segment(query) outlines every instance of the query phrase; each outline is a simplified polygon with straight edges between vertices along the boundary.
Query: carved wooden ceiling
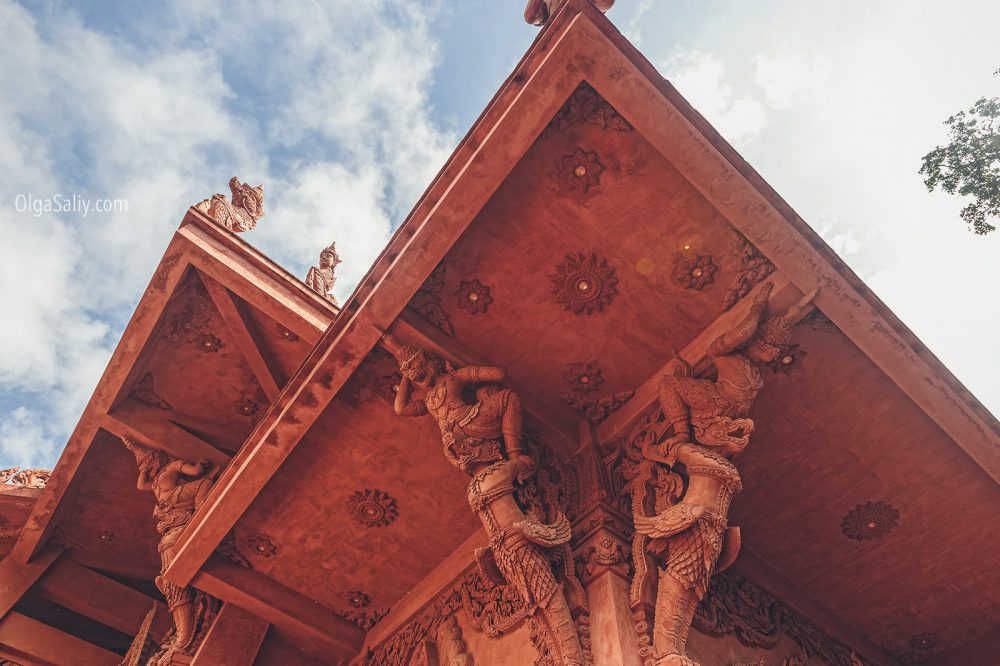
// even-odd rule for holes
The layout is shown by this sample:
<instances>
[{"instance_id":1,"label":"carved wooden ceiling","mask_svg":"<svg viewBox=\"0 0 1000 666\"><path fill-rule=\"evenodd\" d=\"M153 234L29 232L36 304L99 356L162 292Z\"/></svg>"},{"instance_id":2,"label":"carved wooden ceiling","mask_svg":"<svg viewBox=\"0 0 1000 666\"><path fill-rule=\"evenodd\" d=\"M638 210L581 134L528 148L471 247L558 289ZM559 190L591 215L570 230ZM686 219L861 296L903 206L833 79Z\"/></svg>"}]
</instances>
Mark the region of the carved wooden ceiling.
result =
<instances>
[{"instance_id":1,"label":"carved wooden ceiling","mask_svg":"<svg viewBox=\"0 0 1000 666\"><path fill-rule=\"evenodd\" d=\"M791 348L765 373L765 387L751 413L758 427L740 463L745 488L731 509L749 556L795 604L821 608L891 663L906 653L914 636L933 635L939 650L986 640L1000 623L1000 598L991 594L999 549L996 424L744 162L615 31L594 20L548 26L340 313L253 250L191 210L167 253L17 549L23 558L59 541L82 563L118 576L143 577L158 570L151 497L136 490L135 462L115 436L135 436L186 458L233 462L183 536L167 577L252 606L277 627L263 649L286 655L292 643L316 656L351 653L368 629L476 532L478 522L466 503L466 478L440 455L440 435L431 419L399 419L391 408L397 368L376 342L385 330L458 363L480 362L503 367L525 403L528 424L560 460L569 457L592 431L608 453L651 406L659 373L674 351L697 354L761 279L775 281L775 301L786 306L818 284L817 311L796 327Z\"/></svg>"}]
</instances>

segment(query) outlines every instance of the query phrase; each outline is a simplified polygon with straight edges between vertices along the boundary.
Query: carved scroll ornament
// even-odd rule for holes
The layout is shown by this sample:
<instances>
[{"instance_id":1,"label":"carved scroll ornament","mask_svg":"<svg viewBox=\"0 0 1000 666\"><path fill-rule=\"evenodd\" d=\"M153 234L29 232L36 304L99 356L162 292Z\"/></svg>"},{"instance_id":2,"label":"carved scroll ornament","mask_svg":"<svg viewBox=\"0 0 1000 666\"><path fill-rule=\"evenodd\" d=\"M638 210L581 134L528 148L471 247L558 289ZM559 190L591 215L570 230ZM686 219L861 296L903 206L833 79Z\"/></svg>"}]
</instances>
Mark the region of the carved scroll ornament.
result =
<instances>
[{"instance_id":1,"label":"carved scroll ornament","mask_svg":"<svg viewBox=\"0 0 1000 666\"><path fill-rule=\"evenodd\" d=\"M739 529L728 527L727 518L731 500L741 488L741 478L730 458L744 450L755 427L748 413L764 382L756 364L772 362L788 343L793 319L816 293L806 296L784 316L765 318L771 283L761 287L745 319L714 341L707 352L717 374L717 381L695 378L690 367L678 356L659 388L659 409L634 430L626 451L631 460L630 487L634 525L632 606L644 634L653 610L652 642L644 645L645 654L659 666L697 666L686 654L687 637L699 601L705 596L711 575L726 568L735 558L739 547Z\"/></svg>"}]
</instances>

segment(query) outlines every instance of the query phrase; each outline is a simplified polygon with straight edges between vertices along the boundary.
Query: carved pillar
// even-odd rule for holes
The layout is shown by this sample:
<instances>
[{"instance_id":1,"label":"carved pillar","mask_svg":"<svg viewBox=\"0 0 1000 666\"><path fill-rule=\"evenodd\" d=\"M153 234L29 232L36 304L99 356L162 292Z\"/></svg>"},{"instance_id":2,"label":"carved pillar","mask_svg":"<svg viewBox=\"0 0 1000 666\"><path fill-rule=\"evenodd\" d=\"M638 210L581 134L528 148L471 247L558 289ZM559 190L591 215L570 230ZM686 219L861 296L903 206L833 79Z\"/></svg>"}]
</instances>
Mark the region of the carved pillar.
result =
<instances>
[{"instance_id":1,"label":"carved pillar","mask_svg":"<svg viewBox=\"0 0 1000 666\"><path fill-rule=\"evenodd\" d=\"M621 487L625 484L618 467L609 468L592 436L592 427L584 421L581 425L583 445L573 461L579 488L579 502L573 516L573 552L578 574L586 592L590 610L589 623L591 650L595 666L638 666L641 662L629 604L630 549L631 527Z\"/></svg>"}]
</instances>

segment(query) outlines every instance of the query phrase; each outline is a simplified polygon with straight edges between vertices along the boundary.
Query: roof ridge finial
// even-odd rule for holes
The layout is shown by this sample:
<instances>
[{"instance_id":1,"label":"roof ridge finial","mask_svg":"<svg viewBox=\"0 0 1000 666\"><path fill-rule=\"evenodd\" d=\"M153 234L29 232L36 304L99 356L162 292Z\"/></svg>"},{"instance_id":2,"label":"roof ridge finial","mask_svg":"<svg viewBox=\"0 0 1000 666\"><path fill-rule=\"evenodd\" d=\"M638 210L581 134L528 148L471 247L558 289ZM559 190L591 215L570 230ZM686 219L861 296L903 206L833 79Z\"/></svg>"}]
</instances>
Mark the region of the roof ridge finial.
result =
<instances>
[{"instance_id":1,"label":"roof ridge finial","mask_svg":"<svg viewBox=\"0 0 1000 666\"><path fill-rule=\"evenodd\" d=\"M567 0L529 0L524 13L525 20L530 24L540 26L544 25L549 19ZM614 0L589 0L595 6L602 12L606 12L614 4Z\"/></svg>"}]
</instances>

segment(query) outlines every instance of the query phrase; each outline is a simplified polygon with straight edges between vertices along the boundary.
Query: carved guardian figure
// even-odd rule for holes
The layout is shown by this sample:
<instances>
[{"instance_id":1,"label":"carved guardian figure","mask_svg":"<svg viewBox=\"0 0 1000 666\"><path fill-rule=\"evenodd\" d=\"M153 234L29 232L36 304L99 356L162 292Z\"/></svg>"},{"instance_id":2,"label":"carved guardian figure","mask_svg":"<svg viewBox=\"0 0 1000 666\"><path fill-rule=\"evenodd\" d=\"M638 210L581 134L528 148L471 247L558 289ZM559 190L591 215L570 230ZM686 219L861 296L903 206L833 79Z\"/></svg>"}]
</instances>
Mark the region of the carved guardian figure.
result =
<instances>
[{"instance_id":1,"label":"carved guardian figure","mask_svg":"<svg viewBox=\"0 0 1000 666\"><path fill-rule=\"evenodd\" d=\"M336 279L335 268L342 261L336 251L335 242L320 252L319 259L319 267L310 267L304 283L311 289L332 302L335 306L339 305L332 292Z\"/></svg>"},{"instance_id":2,"label":"carved guardian figure","mask_svg":"<svg viewBox=\"0 0 1000 666\"><path fill-rule=\"evenodd\" d=\"M157 521L157 530L161 536L158 548L161 560L161 575L156 578L155 583L164 596L173 619L174 629L156 656L150 660L150 664L169 664L175 654L191 654L195 646L199 625L212 611L213 600L194 588L177 586L162 577L174 556L174 545L185 527L207 496L213 484L211 473L215 471L214 465L206 459L195 462L169 458L164 452L143 446L130 439L122 438L124 445L134 454L139 470L137 489L152 492L157 502L153 514Z\"/></svg>"},{"instance_id":3,"label":"carved guardian figure","mask_svg":"<svg viewBox=\"0 0 1000 666\"><path fill-rule=\"evenodd\" d=\"M508 584L517 592L527 609L527 615L538 624L544 637L542 648L559 666L583 666L583 655L567 601L544 550L563 546L572 534L565 514L558 514L553 524L546 524L527 516L515 497L516 486L534 472L534 463L522 450L522 413L518 394L500 384L505 378L504 370L495 367L471 366L454 369L442 359L425 350L402 345L387 333L385 343L399 363L402 376L394 405L396 413L403 416L432 415L440 427L444 452L449 461L472 477L468 487L468 501L481 519L490 539L490 546L477 552L477 558L482 574L500 584ZM466 387L477 387L474 402L469 402L462 396ZM422 400L411 397L414 384L424 392Z\"/></svg>"},{"instance_id":4,"label":"carved guardian figure","mask_svg":"<svg viewBox=\"0 0 1000 666\"><path fill-rule=\"evenodd\" d=\"M205 213L217 223L227 229L234 232L243 232L255 228L257 221L264 215L263 202L263 184L255 187L240 182L238 178L234 176L229 182L231 193L231 201L227 200L224 194L215 194L209 199L203 201L195 206L199 210Z\"/></svg>"},{"instance_id":5,"label":"carved guardian figure","mask_svg":"<svg viewBox=\"0 0 1000 666\"><path fill-rule=\"evenodd\" d=\"M632 443L641 453L632 484L635 537L636 577L633 583L633 606L641 606L641 597L653 588L648 579L652 570L660 569L656 584L652 655L657 666L697 666L686 655L686 641L696 607L706 593L711 575L732 563L739 549L739 530L726 525L731 498L741 489L741 477L729 458L745 450L755 425L747 414L764 383L756 364L773 362L789 342L792 323L816 293L808 294L785 315L764 320L772 283L761 286L746 317L734 329L721 335L709 346L708 355L717 373L716 381L694 378L690 366L675 355L672 372L663 378L659 388L660 413L638 428ZM644 560L651 556L657 565L651 568Z\"/></svg>"}]
</instances>

